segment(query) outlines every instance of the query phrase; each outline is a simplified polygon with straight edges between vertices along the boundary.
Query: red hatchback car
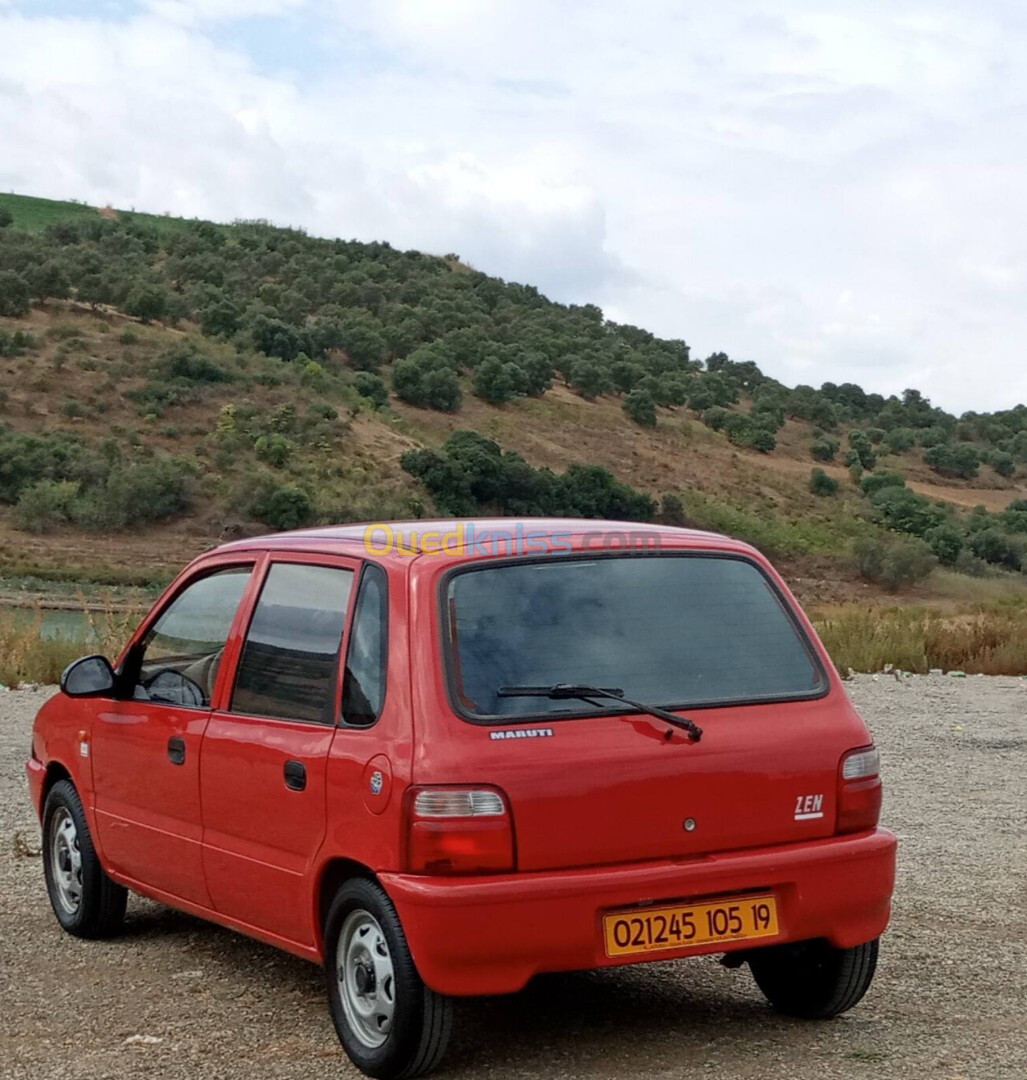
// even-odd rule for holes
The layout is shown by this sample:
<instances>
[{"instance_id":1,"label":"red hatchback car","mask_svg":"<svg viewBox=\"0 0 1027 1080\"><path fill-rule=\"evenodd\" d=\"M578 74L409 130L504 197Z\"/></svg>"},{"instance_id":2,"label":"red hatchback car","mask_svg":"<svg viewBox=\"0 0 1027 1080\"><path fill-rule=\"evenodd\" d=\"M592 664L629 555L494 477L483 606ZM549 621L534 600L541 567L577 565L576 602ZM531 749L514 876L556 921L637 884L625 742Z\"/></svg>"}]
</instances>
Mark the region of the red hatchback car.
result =
<instances>
[{"instance_id":1,"label":"red hatchback car","mask_svg":"<svg viewBox=\"0 0 1027 1080\"><path fill-rule=\"evenodd\" d=\"M236 542L199 556L160 598L114 666L101 656L73 663L37 718L27 773L43 829L46 883L62 927L84 938L115 934L122 921L129 889L324 964L331 1013L344 1049L372 1077L416 1076L438 1064L449 1038L453 996L517 992L536 974L720 953L731 967L746 964L772 1006L797 1017L830 1018L856 1004L870 984L893 893L896 839L878 825L881 798L878 753L808 621L773 568L751 547L723 536L670 528L578 520L499 519L318 529Z\"/></svg>"}]
</instances>

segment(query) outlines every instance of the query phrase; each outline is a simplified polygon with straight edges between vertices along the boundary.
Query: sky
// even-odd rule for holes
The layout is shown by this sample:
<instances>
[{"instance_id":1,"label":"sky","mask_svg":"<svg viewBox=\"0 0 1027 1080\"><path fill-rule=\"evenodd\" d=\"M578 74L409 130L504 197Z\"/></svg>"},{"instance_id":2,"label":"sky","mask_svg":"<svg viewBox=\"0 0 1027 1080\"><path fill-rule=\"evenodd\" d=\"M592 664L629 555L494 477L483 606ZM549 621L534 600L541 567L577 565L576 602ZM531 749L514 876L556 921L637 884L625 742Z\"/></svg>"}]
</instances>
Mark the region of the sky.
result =
<instances>
[{"instance_id":1,"label":"sky","mask_svg":"<svg viewBox=\"0 0 1027 1080\"><path fill-rule=\"evenodd\" d=\"M608 317L689 342L696 357L723 350L790 384L852 381L886 395L914 385L950 411L1004 409L1027 399L1027 63L1027 8L1016 0L820 0L716 0L50 0L0 0L0 190L218 220L258 217L324 234L458 255L483 272L534 284L555 301L600 304Z\"/></svg>"}]
</instances>

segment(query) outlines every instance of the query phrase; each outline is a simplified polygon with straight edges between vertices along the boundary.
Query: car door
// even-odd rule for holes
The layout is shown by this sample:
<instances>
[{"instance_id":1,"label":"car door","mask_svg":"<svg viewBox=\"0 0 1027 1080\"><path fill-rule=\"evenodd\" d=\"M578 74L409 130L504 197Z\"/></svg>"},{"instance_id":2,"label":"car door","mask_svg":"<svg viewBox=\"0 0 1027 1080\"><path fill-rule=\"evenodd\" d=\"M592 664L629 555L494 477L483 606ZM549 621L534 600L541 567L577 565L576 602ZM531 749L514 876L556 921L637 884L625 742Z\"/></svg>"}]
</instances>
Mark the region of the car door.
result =
<instances>
[{"instance_id":1,"label":"car door","mask_svg":"<svg viewBox=\"0 0 1027 1080\"><path fill-rule=\"evenodd\" d=\"M121 675L132 696L112 702L99 713L92 730L91 749L98 839L108 866L148 889L203 906L209 906L201 855L202 825L200 806L200 748L219 674L220 660L253 573L253 560L229 565L216 563L196 572L155 612L127 654Z\"/></svg>"},{"instance_id":2,"label":"car door","mask_svg":"<svg viewBox=\"0 0 1027 1080\"><path fill-rule=\"evenodd\" d=\"M222 709L213 712L204 737L201 756L200 787L203 810L203 860L212 902L216 910L253 928L306 946L314 943L308 873L326 832L325 772L338 712L340 655L357 561L330 557L281 554L269 560L235 668L230 695Z\"/></svg>"}]
</instances>

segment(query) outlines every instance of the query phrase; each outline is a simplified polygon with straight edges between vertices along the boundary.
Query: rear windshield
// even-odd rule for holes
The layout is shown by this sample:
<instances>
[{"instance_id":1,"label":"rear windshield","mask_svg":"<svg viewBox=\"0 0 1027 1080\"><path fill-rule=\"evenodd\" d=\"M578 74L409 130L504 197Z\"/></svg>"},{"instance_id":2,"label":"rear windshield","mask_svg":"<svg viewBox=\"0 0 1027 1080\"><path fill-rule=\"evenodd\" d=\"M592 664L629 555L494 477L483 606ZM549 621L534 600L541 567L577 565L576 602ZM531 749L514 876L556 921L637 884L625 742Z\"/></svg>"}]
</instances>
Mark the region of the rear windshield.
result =
<instances>
[{"instance_id":1,"label":"rear windshield","mask_svg":"<svg viewBox=\"0 0 1027 1080\"><path fill-rule=\"evenodd\" d=\"M617 702L597 704L540 697L499 697L498 688L571 683L621 689L626 697L650 704L684 707L815 697L827 690L825 676L808 643L765 574L752 562L732 556L640 556L511 563L457 572L447 580L445 618L451 692L458 710L479 720L499 719L517 715L583 714L618 709Z\"/></svg>"}]
</instances>

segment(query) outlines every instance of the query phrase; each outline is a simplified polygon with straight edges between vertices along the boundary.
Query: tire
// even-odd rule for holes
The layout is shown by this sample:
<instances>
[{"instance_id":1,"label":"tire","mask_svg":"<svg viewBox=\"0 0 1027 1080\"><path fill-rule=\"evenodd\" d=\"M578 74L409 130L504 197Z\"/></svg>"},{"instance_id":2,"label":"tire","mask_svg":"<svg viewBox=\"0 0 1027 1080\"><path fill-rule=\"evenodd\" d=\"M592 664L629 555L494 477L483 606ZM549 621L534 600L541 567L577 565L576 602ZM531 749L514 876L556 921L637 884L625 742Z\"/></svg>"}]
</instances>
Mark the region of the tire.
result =
<instances>
[{"instance_id":1,"label":"tire","mask_svg":"<svg viewBox=\"0 0 1027 1080\"><path fill-rule=\"evenodd\" d=\"M73 784L68 780L60 780L51 788L44 803L42 856L47 889L52 908L63 929L74 936L91 939L111 937L120 932L126 908L127 890L111 880L103 869L96 854L80 798Z\"/></svg>"},{"instance_id":2,"label":"tire","mask_svg":"<svg viewBox=\"0 0 1027 1080\"><path fill-rule=\"evenodd\" d=\"M452 1026L452 1001L428 988L418 975L396 911L385 892L373 881L357 878L344 883L333 901L325 923L325 971L330 1010L340 1042L354 1064L366 1074L379 1080L397 1080L425 1075L439 1064L447 1048Z\"/></svg>"},{"instance_id":3,"label":"tire","mask_svg":"<svg viewBox=\"0 0 1027 1080\"><path fill-rule=\"evenodd\" d=\"M754 952L749 959L750 968L755 981L771 1005L780 1013L806 1019L830 1019L852 1008L861 1000L873 980L878 954L878 938L852 948L838 949L821 939L791 945L773 946Z\"/></svg>"}]
</instances>

